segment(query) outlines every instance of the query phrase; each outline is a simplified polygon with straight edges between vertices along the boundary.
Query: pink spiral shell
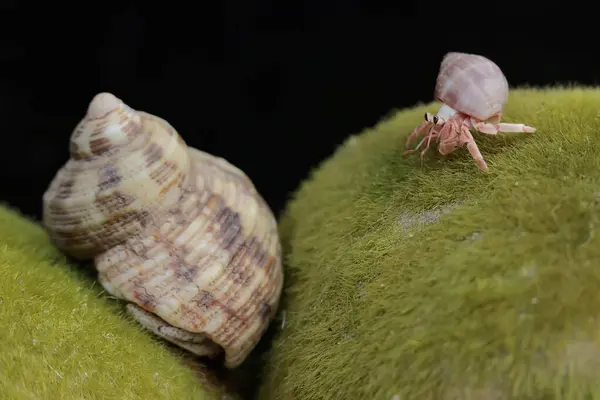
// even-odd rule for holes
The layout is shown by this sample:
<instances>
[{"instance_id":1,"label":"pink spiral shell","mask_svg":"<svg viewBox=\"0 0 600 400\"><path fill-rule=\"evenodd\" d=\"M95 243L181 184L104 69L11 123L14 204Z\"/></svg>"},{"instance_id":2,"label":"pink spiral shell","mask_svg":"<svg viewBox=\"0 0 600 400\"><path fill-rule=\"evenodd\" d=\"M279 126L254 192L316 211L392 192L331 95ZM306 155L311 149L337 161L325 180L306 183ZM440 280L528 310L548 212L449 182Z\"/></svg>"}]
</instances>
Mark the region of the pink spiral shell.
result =
<instances>
[{"instance_id":1,"label":"pink spiral shell","mask_svg":"<svg viewBox=\"0 0 600 400\"><path fill-rule=\"evenodd\" d=\"M442 61L436 83L434 94L435 98L460 112L484 121L501 114L508 99L509 88L508 83L501 69L492 61L482 56L478 55L454 52L446 53Z\"/></svg>"}]
</instances>

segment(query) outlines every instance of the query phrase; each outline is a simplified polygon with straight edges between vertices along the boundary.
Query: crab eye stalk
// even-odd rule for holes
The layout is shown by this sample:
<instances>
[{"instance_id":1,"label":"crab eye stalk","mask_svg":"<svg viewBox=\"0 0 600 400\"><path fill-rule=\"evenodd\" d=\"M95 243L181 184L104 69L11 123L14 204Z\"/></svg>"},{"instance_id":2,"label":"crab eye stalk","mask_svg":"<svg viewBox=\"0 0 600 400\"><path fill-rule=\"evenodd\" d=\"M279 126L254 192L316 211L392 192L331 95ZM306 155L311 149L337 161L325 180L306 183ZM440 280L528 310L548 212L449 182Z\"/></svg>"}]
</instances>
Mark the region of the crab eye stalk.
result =
<instances>
[{"instance_id":1,"label":"crab eye stalk","mask_svg":"<svg viewBox=\"0 0 600 400\"><path fill-rule=\"evenodd\" d=\"M433 119L434 124L437 124L439 119L438 116L434 116Z\"/></svg>"},{"instance_id":2,"label":"crab eye stalk","mask_svg":"<svg viewBox=\"0 0 600 400\"><path fill-rule=\"evenodd\" d=\"M428 114L429 113L425 113L424 116L425 121L429 121Z\"/></svg>"}]
</instances>

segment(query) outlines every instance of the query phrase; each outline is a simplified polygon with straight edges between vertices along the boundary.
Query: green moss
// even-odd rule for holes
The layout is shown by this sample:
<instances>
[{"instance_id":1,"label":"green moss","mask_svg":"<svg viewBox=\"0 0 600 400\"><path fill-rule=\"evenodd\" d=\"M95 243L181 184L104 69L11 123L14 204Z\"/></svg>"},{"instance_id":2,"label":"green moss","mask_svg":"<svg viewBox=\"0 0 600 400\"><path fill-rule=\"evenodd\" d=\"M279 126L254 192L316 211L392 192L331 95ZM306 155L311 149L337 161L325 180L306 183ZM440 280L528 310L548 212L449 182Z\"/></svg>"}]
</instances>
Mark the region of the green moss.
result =
<instances>
[{"instance_id":1,"label":"green moss","mask_svg":"<svg viewBox=\"0 0 600 400\"><path fill-rule=\"evenodd\" d=\"M38 225L4 207L0 207L0 399L36 399L220 399L222 388L203 377L202 372L186 366L184 359L141 329L135 322L122 315L122 307L107 298L92 278L71 266L48 241L46 235Z\"/></svg>"},{"instance_id":2,"label":"green moss","mask_svg":"<svg viewBox=\"0 0 600 400\"><path fill-rule=\"evenodd\" d=\"M437 110L434 103L399 112L371 129L352 137L303 184L290 203L281 223L287 267L284 297L285 325L277 334L266 365L260 399L391 399L397 394L403 399L503 399L600 398L600 201L600 90L570 87L557 89L513 89L503 120L537 127L535 134L513 133L491 136L476 133L475 138L490 167L490 174L481 173L465 148L443 158L433 148L422 167L418 155L402 156L407 135L421 122L424 112Z\"/></svg>"}]
</instances>

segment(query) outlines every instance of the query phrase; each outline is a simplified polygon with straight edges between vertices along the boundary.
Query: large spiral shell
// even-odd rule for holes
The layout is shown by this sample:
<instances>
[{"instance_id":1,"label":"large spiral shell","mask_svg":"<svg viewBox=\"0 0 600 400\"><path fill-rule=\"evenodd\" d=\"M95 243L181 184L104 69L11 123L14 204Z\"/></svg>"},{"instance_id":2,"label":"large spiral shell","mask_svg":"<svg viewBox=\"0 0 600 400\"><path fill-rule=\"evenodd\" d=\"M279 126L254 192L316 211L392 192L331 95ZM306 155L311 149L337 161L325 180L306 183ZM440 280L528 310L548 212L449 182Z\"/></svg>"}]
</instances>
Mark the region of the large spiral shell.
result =
<instances>
[{"instance_id":1,"label":"large spiral shell","mask_svg":"<svg viewBox=\"0 0 600 400\"><path fill-rule=\"evenodd\" d=\"M216 347L225 351L225 365L233 368L242 362L260 339L277 309L283 283L280 241L274 216L247 176L225 160L187 146L171 126L160 118L131 109L110 94L100 94L93 100L87 115L71 136L71 159L59 171L44 196L44 223L55 244L68 254L82 258L94 257L100 283L108 292L137 306L134 313L139 321L153 319L191 335L188 342L161 335L176 344L198 354ZM214 345L201 346L204 337Z\"/></svg>"},{"instance_id":2,"label":"large spiral shell","mask_svg":"<svg viewBox=\"0 0 600 400\"><path fill-rule=\"evenodd\" d=\"M508 100L509 88L508 83L501 69L492 61L482 56L478 55L454 52L450 52L444 56L439 71L434 92L435 98L460 112L484 121L502 114L504 106Z\"/></svg>"}]
</instances>

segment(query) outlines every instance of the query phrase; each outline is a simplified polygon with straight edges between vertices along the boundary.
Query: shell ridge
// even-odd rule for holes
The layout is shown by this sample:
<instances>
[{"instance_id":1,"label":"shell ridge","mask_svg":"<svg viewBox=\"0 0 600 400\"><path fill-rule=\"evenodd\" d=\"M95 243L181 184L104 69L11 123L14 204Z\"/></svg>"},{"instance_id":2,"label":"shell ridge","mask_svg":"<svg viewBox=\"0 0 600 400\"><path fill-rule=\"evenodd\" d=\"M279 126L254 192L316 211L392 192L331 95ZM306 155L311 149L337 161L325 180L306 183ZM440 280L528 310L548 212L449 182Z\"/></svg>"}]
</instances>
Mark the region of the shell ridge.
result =
<instances>
[{"instance_id":1,"label":"shell ridge","mask_svg":"<svg viewBox=\"0 0 600 400\"><path fill-rule=\"evenodd\" d=\"M252 281L259 269L264 278L258 281L263 283L258 285L249 297L238 311L241 326L248 324L252 316L261 316L266 305L270 309L272 306L267 299L271 298L271 296L281 288L276 285L271 285L267 286L265 282L270 282L270 279L263 279L266 277L271 278L276 268L271 269L265 274L265 264L271 263L274 258L268 249L263 248L259 244L256 248L252 257L261 260L256 263L256 267L251 269L249 274L245 277L244 282ZM232 345L238 338L232 335L228 335L224 339L228 345ZM252 243L258 243L261 241L254 235L250 235ZM244 266L247 267L250 263L246 262Z\"/></svg>"},{"instance_id":2,"label":"shell ridge","mask_svg":"<svg viewBox=\"0 0 600 400\"><path fill-rule=\"evenodd\" d=\"M221 281L231 279L233 274L241 274L246 275L243 282L251 280L256 272L256 267L252 270L248 268L249 262L241 262L237 260L249 260L249 257L254 257L260 250L257 248L253 248L252 244L247 243L256 243L256 238L253 234L254 228L250 229L251 232L245 232L242 226L241 230L243 239L240 244L235 246L236 249L231 258L230 266L232 267L230 273L221 277ZM259 306L260 301L255 301L256 297L265 298L261 284L241 309L237 310L235 314L236 316L237 325L230 327L231 333L223 339L226 344L232 341L236 331L248 324L248 319L253 314L252 309L256 310ZM237 296L229 297L228 305L235 301ZM231 208L237 208L239 204L228 204L227 206ZM243 284L235 288L238 293ZM250 254L251 249L255 249L254 254ZM241 197L235 200L242 202ZM240 219L240 216L235 217ZM261 253L268 251L264 250ZM273 290L277 290L275 287ZM227 327L222 328L227 329Z\"/></svg>"}]
</instances>

